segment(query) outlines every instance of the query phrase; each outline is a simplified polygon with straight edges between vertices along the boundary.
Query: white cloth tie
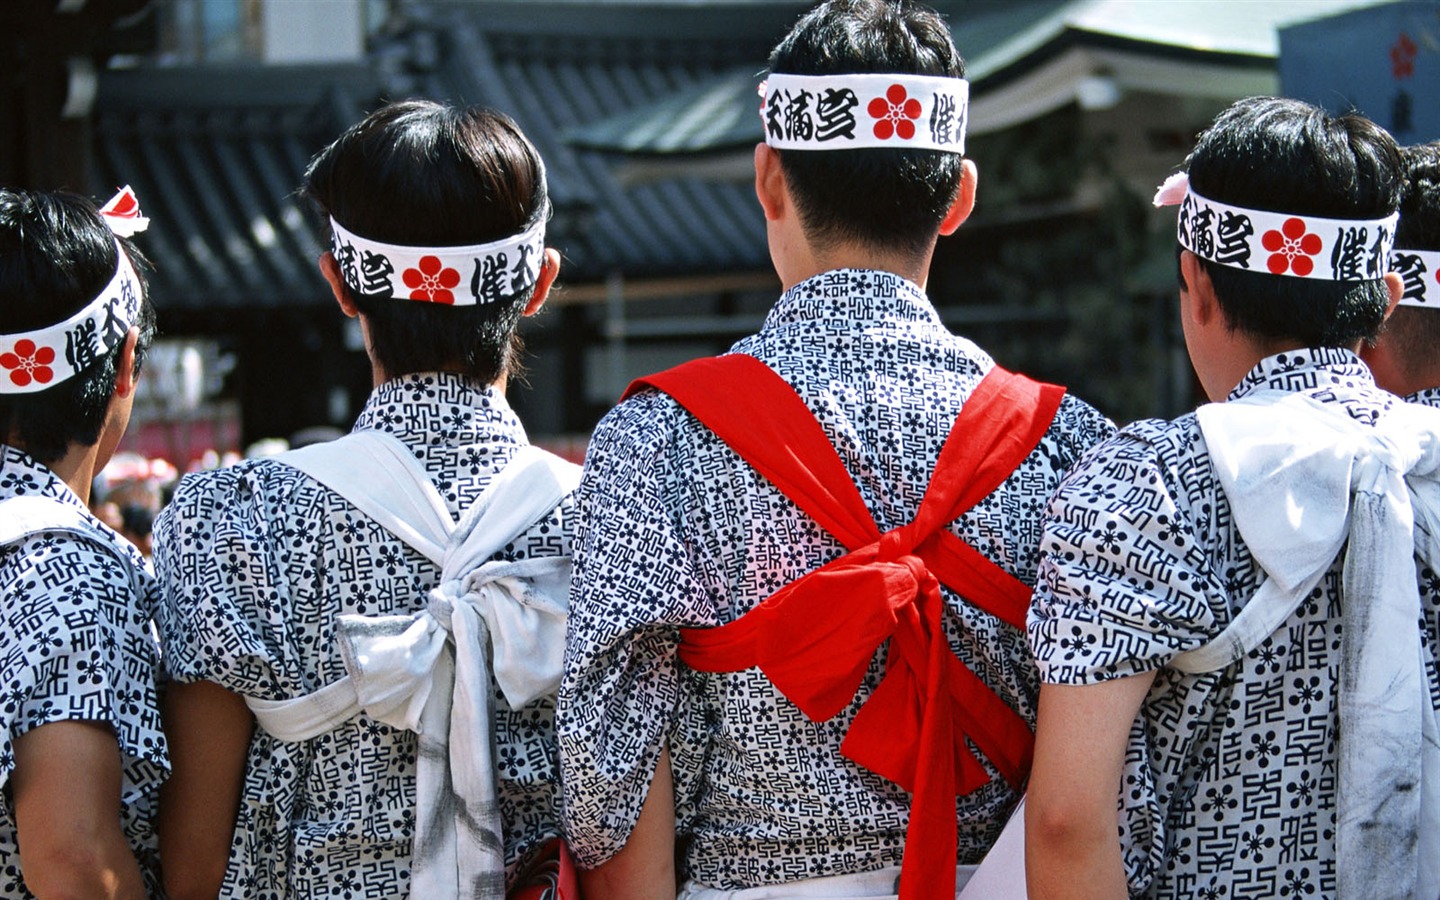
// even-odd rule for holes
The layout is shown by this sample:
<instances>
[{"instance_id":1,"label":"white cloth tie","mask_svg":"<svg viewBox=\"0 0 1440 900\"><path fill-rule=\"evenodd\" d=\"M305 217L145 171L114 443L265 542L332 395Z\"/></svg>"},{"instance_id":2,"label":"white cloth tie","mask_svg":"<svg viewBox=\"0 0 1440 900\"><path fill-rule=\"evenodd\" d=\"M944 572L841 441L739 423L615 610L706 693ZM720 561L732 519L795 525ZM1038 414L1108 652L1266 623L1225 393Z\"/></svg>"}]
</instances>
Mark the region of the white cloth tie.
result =
<instances>
[{"instance_id":1,"label":"white cloth tie","mask_svg":"<svg viewBox=\"0 0 1440 900\"><path fill-rule=\"evenodd\" d=\"M524 447L455 524L427 475L401 443L379 432L358 432L340 440L281 455L279 459L315 477L441 566L441 583L429 592L425 609L410 616L337 616L336 637L348 676L307 695L284 701L246 700L262 727L283 741L305 740L332 729L362 711L379 722L418 733L417 810L411 897L504 898L504 845L496 790L492 729L494 706L488 678L491 670L508 704L516 709L559 688L571 573L568 555L499 562L491 558L508 543L551 512L578 483L579 468L537 448Z\"/></svg>"},{"instance_id":2,"label":"white cloth tie","mask_svg":"<svg viewBox=\"0 0 1440 900\"><path fill-rule=\"evenodd\" d=\"M1344 550L1338 697L1337 896L1342 899L1440 897L1440 744L1421 633L1421 613L1414 555L1433 566L1440 560L1440 410L1400 402L1372 427L1349 417L1339 403L1323 403L1303 393L1265 391L1198 410L1199 423L1239 533L1267 579L1217 639L1172 661L1174 667L1187 672L1213 671L1240 659L1274 633L1301 604Z\"/></svg>"}]
</instances>

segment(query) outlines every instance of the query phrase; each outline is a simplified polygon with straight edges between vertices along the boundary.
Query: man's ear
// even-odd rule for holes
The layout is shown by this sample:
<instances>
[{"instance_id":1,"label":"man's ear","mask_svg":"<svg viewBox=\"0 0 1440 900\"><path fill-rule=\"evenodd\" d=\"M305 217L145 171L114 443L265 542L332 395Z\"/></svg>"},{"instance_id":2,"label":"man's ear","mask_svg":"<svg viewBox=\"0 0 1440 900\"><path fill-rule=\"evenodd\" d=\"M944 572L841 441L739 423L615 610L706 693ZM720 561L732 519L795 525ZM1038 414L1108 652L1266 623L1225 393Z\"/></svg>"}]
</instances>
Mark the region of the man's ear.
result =
<instances>
[{"instance_id":1,"label":"man's ear","mask_svg":"<svg viewBox=\"0 0 1440 900\"><path fill-rule=\"evenodd\" d=\"M1205 325L1210 323L1212 317L1223 315L1213 290L1213 284L1206 268L1191 250L1181 250L1180 261L1180 268L1184 283L1181 293L1187 298L1190 312L1197 324Z\"/></svg>"},{"instance_id":2,"label":"man's ear","mask_svg":"<svg viewBox=\"0 0 1440 900\"><path fill-rule=\"evenodd\" d=\"M353 318L359 314L358 309L350 299L345 289L345 284L336 259L331 251L325 251L319 258L318 263L320 271L330 285L333 294L340 307L346 316Z\"/></svg>"},{"instance_id":3,"label":"man's ear","mask_svg":"<svg viewBox=\"0 0 1440 900\"><path fill-rule=\"evenodd\" d=\"M138 376L135 370L135 354L138 341L138 327L132 326L127 332L118 363L113 393L116 397L125 398L132 394L136 388L138 381Z\"/></svg>"},{"instance_id":4,"label":"man's ear","mask_svg":"<svg viewBox=\"0 0 1440 900\"><path fill-rule=\"evenodd\" d=\"M783 171L778 151L762 142L757 145L754 152L756 194L767 221L777 221L786 209L786 196Z\"/></svg>"},{"instance_id":5,"label":"man's ear","mask_svg":"<svg viewBox=\"0 0 1440 900\"><path fill-rule=\"evenodd\" d=\"M552 248L545 248L544 253L533 296L522 312L522 316L532 316L538 313L546 300L558 274L561 260L558 251Z\"/></svg>"},{"instance_id":6,"label":"man's ear","mask_svg":"<svg viewBox=\"0 0 1440 900\"><path fill-rule=\"evenodd\" d=\"M973 160L963 159L962 163L960 183L955 197L941 224L939 235L949 235L956 231L963 222L967 220L974 208L978 175L978 170Z\"/></svg>"},{"instance_id":7,"label":"man's ear","mask_svg":"<svg viewBox=\"0 0 1440 900\"><path fill-rule=\"evenodd\" d=\"M1387 320L1394 311L1403 295L1403 279L1398 273L1392 271L1386 273L1383 277L1388 293L1388 301L1385 314Z\"/></svg>"}]
</instances>

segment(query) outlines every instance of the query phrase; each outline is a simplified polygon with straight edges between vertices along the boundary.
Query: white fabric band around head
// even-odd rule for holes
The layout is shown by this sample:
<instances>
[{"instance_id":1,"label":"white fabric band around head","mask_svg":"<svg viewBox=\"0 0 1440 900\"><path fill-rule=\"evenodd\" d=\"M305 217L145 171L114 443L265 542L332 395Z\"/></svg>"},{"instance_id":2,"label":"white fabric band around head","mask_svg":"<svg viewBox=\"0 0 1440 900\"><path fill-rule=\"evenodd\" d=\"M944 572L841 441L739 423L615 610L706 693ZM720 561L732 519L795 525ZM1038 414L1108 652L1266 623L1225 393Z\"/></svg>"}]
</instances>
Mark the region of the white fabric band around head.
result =
<instances>
[{"instance_id":1,"label":"white fabric band around head","mask_svg":"<svg viewBox=\"0 0 1440 900\"><path fill-rule=\"evenodd\" d=\"M1423 250L1397 248L1391 252L1389 269L1402 277L1403 292L1398 305L1434 309L1440 309L1440 252Z\"/></svg>"},{"instance_id":2,"label":"white fabric band around head","mask_svg":"<svg viewBox=\"0 0 1440 900\"><path fill-rule=\"evenodd\" d=\"M1178 203L1177 238L1180 244L1202 258L1229 267L1262 273L1331 281L1360 281L1381 279L1388 270L1399 213L1380 219L1337 219L1250 209L1214 201L1192 191L1183 172L1165 181L1153 200L1157 207Z\"/></svg>"},{"instance_id":3,"label":"white fabric band around head","mask_svg":"<svg viewBox=\"0 0 1440 900\"><path fill-rule=\"evenodd\" d=\"M767 144L778 149L821 150L868 148L926 149L963 154L968 113L969 82L959 78L903 74L868 73L862 74L810 75L772 74L760 85L761 113Z\"/></svg>"},{"instance_id":4,"label":"white fabric band around head","mask_svg":"<svg viewBox=\"0 0 1440 900\"><path fill-rule=\"evenodd\" d=\"M127 254L117 239L118 269L105 288L85 307L63 322L30 332L0 335L0 394L22 394L42 391L81 372L123 342L128 331L138 318L142 300L141 285Z\"/></svg>"},{"instance_id":5,"label":"white fabric band around head","mask_svg":"<svg viewBox=\"0 0 1440 900\"><path fill-rule=\"evenodd\" d=\"M545 221L543 216L521 234L481 245L441 247L414 247L389 244L360 237L344 228L332 216L332 249L346 284L361 295L412 300L458 306L483 305L519 295L536 285L544 257Z\"/></svg>"}]
</instances>

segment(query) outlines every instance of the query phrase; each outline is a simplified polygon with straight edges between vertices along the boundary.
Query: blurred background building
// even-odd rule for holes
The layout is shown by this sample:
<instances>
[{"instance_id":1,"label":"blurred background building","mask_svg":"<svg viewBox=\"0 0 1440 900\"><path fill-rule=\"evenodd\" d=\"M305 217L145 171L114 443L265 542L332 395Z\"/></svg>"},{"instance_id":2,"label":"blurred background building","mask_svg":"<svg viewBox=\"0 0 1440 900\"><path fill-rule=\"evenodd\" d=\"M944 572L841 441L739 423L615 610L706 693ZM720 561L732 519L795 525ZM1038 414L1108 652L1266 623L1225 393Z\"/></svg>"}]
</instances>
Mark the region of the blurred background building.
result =
<instances>
[{"instance_id":1,"label":"blurred background building","mask_svg":"<svg viewBox=\"0 0 1440 900\"><path fill-rule=\"evenodd\" d=\"M751 150L761 136L755 91L768 52L808 2L729 0L4 0L0 15L0 184L78 190L103 200L119 185L133 184L153 224L140 242L155 264L151 287L163 328L127 444L185 467L207 450L227 451L317 425L347 429L369 389L369 371L354 322L339 315L314 263L326 243L319 220L294 193L314 151L384 100L417 96L496 107L516 118L546 158L556 212L548 242L563 252L562 289L528 329L529 377L509 392L536 440L577 457L591 428L632 377L716 351L757 327L778 292L752 187ZM981 174L976 215L937 251L928 290L944 320L1012 368L1066 384L1120 420L1179 413L1198 399L1176 320L1172 215L1149 208L1154 187L1181 164L1197 132L1232 99L1284 91L1340 110L1354 104L1408 141L1440 137L1431 87L1440 86L1440 3L1349 0L934 0L948 17L972 79L969 152Z\"/></svg>"}]
</instances>

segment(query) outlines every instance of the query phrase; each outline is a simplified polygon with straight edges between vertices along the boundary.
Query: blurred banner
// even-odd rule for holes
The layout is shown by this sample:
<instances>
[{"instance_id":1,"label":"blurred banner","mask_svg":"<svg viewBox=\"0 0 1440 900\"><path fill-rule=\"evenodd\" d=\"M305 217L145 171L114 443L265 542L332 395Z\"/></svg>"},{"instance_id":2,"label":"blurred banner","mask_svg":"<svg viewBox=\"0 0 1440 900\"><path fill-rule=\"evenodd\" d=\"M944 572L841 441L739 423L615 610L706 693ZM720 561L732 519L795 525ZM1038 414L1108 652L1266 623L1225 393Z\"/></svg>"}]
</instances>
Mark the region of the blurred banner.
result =
<instances>
[{"instance_id":1,"label":"blurred banner","mask_svg":"<svg viewBox=\"0 0 1440 900\"><path fill-rule=\"evenodd\" d=\"M1373 6L1280 29L1279 69L1282 94L1312 102L1334 113L1356 110L1389 130L1402 145L1440 139L1440 13L1440 2L1398 2Z\"/></svg>"}]
</instances>

